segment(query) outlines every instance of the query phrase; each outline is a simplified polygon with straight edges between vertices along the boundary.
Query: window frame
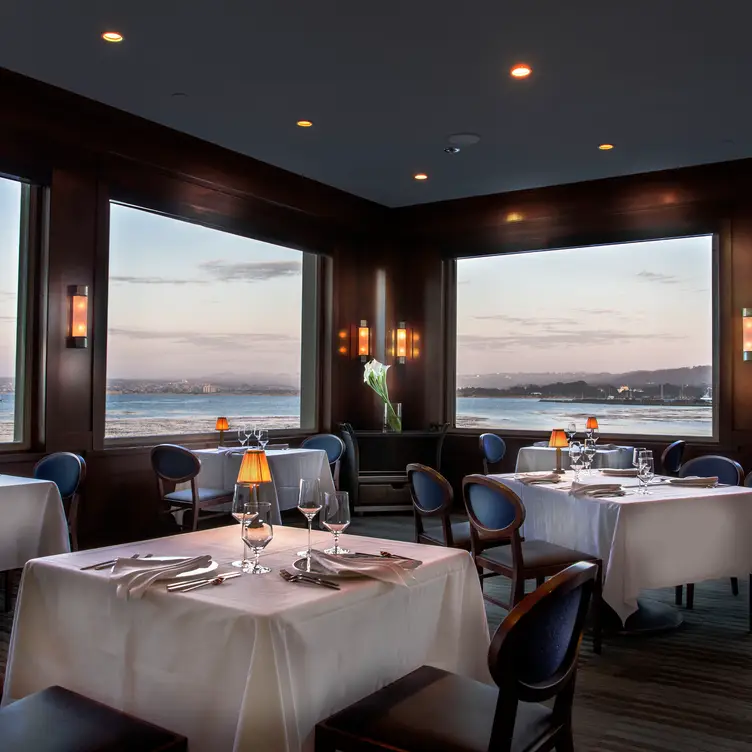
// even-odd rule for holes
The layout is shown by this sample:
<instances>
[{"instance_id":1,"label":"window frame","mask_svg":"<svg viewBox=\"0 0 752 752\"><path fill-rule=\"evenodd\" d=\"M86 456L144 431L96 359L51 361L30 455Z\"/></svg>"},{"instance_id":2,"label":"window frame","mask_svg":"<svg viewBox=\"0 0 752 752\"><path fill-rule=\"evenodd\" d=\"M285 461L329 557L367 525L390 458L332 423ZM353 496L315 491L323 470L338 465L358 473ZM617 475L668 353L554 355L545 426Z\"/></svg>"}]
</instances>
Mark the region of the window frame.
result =
<instances>
[{"instance_id":1,"label":"window frame","mask_svg":"<svg viewBox=\"0 0 752 752\"><path fill-rule=\"evenodd\" d=\"M486 431L493 432L503 430L504 436L524 441L541 440L549 435L539 430L511 429L489 425L481 427L456 427L457 412L457 261L466 259L526 253L542 253L598 246L625 245L630 243L667 240L707 236L711 238L711 289L713 397L712 434L707 436L692 436L665 434L601 433L601 438L629 442L664 443L682 439L697 445L717 446L721 444L726 427L727 397L730 393L727 373L731 373L730 348L721 349L721 338L730 337L721 321L734 321L730 301L726 300L726 309L722 308L721 295L730 239L730 227L727 221L710 226L699 225L690 231L640 234L629 237L622 236L605 240L590 238L585 242L571 242L540 249L523 248L492 253L471 253L453 256L445 261L445 279L447 364L447 390L445 403L446 419L450 424L450 432L457 435L475 436ZM722 357L722 352L726 352L728 357Z\"/></svg>"}]
</instances>

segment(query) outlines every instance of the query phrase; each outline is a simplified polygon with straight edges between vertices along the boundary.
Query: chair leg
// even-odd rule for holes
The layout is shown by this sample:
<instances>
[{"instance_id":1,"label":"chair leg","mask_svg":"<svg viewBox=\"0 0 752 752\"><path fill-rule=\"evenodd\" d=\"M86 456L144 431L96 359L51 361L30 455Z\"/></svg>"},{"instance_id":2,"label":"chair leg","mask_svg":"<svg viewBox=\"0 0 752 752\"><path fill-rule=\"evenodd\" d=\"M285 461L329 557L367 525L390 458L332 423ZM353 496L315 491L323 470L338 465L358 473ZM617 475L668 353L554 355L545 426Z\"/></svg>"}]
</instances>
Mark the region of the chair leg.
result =
<instances>
[{"instance_id":1,"label":"chair leg","mask_svg":"<svg viewBox=\"0 0 752 752\"><path fill-rule=\"evenodd\" d=\"M600 655L602 650L602 621L603 609L602 586L602 563L599 563L594 586L593 593L593 650L595 654ZM571 728L569 736L571 742Z\"/></svg>"},{"instance_id":2,"label":"chair leg","mask_svg":"<svg viewBox=\"0 0 752 752\"><path fill-rule=\"evenodd\" d=\"M689 611L693 609L694 597L694 584L688 583L686 587L686 607Z\"/></svg>"},{"instance_id":3,"label":"chair leg","mask_svg":"<svg viewBox=\"0 0 752 752\"><path fill-rule=\"evenodd\" d=\"M522 601L525 595L525 580L524 575L520 572L516 572L512 578L512 596L511 603L512 607L515 606Z\"/></svg>"},{"instance_id":4,"label":"chair leg","mask_svg":"<svg viewBox=\"0 0 752 752\"><path fill-rule=\"evenodd\" d=\"M680 585L675 587L675 605L680 606L682 605L683 597L683 587L684 586Z\"/></svg>"},{"instance_id":5,"label":"chair leg","mask_svg":"<svg viewBox=\"0 0 752 752\"><path fill-rule=\"evenodd\" d=\"M734 596L738 596L739 592L739 585L738 578L732 576L731 581L732 593Z\"/></svg>"},{"instance_id":6,"label":"chair leg","mask_svg":"<svg viewBox=\"0 0 752 752\"><path fill-rule=\"evenodd\" d=\"M574 746L571 723L566 729L562 731L556 743L555 748L556 752L574 752Z\"/></svg>"}]
</instances>

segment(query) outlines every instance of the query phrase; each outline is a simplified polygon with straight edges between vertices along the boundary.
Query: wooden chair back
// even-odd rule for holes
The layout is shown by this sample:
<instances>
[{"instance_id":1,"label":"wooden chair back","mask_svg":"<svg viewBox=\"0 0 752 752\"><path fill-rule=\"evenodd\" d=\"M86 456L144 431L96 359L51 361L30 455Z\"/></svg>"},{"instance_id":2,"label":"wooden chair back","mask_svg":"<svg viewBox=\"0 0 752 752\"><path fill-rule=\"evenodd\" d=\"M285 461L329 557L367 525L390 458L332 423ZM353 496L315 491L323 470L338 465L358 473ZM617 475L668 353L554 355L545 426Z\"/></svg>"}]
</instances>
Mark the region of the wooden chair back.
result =
<instances>
[{"instance_id":1,"label":"wooden chair back","mask_svg":"<svg viewBox=\"0 0 752 752\"><path fill-rule=\"evenodd\" d=\"M454 543L451 526L450 513L453 502L453 491L450 483L437 471L427 466L416 463L407 464L406 469L410 494L412 500L414 513L416 542L422 542L424 531L423 517L440 517L445 541L448 547L453 547Z\"/></svg>"},{"instance_id":2,"label":"wooden chair back","mask_svg":"<svg viewBox=\"0 0 752 752\"><path fill-rule=\"evenodd\" d=\"M503 439L495 434L491 433L482 433L479 438L479 445L482 456L484 474L489 474L489 465L496 465L502 461L506 453L506 445Z\"/></svg>"},{"instance_id":3,"label":"wooden chair back","mask_svg":"<svg viewBox=\"0 0 752 752\"><path fill-rule=\"evenodd\" d=\"M46 456L37 462L32 470L34 479L51 481L56 484L60 493L67 520L72 550L77 551L79 547L78 538L78 525L80 498L80 489L86 479L86 462L80 455L70 452L57 452Z\"/></svg>"}]
</instances>

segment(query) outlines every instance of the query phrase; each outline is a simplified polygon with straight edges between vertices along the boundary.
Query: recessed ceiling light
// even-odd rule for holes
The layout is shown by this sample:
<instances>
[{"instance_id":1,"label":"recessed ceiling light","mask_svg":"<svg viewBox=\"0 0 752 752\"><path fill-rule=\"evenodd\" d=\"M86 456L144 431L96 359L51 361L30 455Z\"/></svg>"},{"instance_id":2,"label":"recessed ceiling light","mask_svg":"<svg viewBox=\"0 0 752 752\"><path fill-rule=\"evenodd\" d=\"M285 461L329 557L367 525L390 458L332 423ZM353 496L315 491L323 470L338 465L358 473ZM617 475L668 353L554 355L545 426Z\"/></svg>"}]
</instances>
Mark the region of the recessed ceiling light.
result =
<instances>
[{"instance_id":1,"label":"recessed ceiling light","mask_svg":"<svg viewBox=\"0 0 752 752\"><path fill-rule=\"evenodd\" d=\"M456 133L448 136L447 139L448 143L455 146L463 147L475 145L480 141L480 135L473 133Z\"/></svg>"},{"instance_id":2,"label":"recessed ceiling light","mask_svg":"<svg viewBox=\"0 0 752 752\"><path fill-rule=\"evenodd\" d=\"M114 43L118 43L123 41L123 35L117 32L113 31L107 31L102 33L101 38L107 42Z\"/></svg>"},{"instance_id":3,"label":"recessed ceiling light","mask_svg":"<svg viewBox=\"0 0 752 752\"><path fill-rule=\"evenodd\" d=\"M614 146L613 144L605 143L604 144L600 144L598 147L599 150L606 151L611 150L615 147Z\"/></svg>"},{"instance_id":4,"label":"recessed ceiling light","mask_svg":"<svg viewBox=\"0 0 752 752\"><path fill-rule=\"evenodd\" d=\"M531 75L533 69L528 65L524 63L519 63L512 67L510 71L511 76L517 78L525 78Z\"/></svg>"},{"instance_id":5,"label":"recessed ceiling light","mask_svg":"<svg viewBox=\"0 0 752 752\"><path fill-rule=\"evenodd\" d=\"M312 127L313 123L312 121L308 120L301 120L297 121L297 126L304 128Z\"/></svg>"},{"instance_id":6,"label":"recessed ceiling light","mask_svg":"<svg viewBox=\"0 0 752 752\"><path fill-rule=\"evenodd\" d=\"M414 175L414 179L418 181L424 181L428 179L428 175L424 173L418 173Z\"/></svg>"},{"instance_id":7,"label":"recessed ceiling light","mask_svg":"<svg viewBox=\"0 0 752 752\"><path fill-rule=\"evenodd\" d=\"M460 148L456 146L449 146L444 149L445 154L446 153L452 155L454 155L460 152Z\"/></svg>"}]
</instances>

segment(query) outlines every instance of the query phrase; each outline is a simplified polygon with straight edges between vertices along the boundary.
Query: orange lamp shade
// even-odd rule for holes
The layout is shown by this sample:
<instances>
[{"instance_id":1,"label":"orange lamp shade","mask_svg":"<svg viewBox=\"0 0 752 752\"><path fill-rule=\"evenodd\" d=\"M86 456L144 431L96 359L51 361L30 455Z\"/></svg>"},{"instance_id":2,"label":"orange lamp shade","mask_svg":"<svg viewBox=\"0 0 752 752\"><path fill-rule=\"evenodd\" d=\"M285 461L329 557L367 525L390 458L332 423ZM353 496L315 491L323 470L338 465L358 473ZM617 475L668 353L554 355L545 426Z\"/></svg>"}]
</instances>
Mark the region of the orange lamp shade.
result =
<instances>
[{"instance_id":1,"label":"orange lamp shade","mask_svg":"<svg viewBox=\"0 0 752 752\"><path fill-rule=\"evenodd\" d=\"M743 361L752 361L752 308L742 308L743 334Z\"/></svg>"},{"instance_id":2,"label":"orange lamp shade","mask_svg":"<svg viewBox=\"0 0 752 752\"><path fill-rule=\"evenodd\" d=\"M598 422L596 418L592 416L587 418L586 429L589 430L598 429Z\"/></svg>"},{"instance_id":3,"label":"orange lamp shade","mask_svg":"<svg viewBox=\"0 0 752 752\"><path fill-rule=\"evenodd\" d=\"M568 447L568 440L564 429L553 429L550 436L549 443L549 447L555 448L559 448Z\"/></svg>"},{"instance_id":4,"label":"orange lamp shade","mask_svg":"<svg viewBox=\"0 0 752 752\"><path fill-rule=\"evenodd\" d=\"M365 320L361 320L360 325L358 328L358 355L362 357L367 357L370 353L370 329Z\"/></svg>"},{"instance_id":5,"label":"orange lamp shade","mask_svg":"<svg viewBox=\"0 0 752 752\"><path fill-rule=\"evenodd\" d=\"M88 286L70 286L68 290L69 305L68 326L67 336L68 338L68 347L74 347L83 348L87 347L88 327Z\"/></svg>"},{"instance_id":6,"label":"orange lamp shade","mask_svg":"<svg viewBox=\"0 0 752 752\"><path fill-rule=\"evenodd\" d=\"M247 450L243 457L237 479L237 483L258 484L271 482L271 475L267 457L264 451L260 450Z\"/></svg>"},{"instance_id":7,"label":"orange lamp shade","mask_svg":"<svg viewBox=\"0 0 752 752\"><path fill-rule=\"evenodd\" d=\"M218 417L216 421L215 430L220 431L224 431L229 430L229 425L228 421L226 417Z\"/></svg>"},{"instance_id":8,"label":"orange lamp shade","mask_svg":"<svg viewBox=\"0 0 752 752\"><path fill-rule=\"evenodd\" d=\"M396 356L403 359L407 357L408 343L407 344L408 336L407 330L404 326L396 330Z\"/></svg>"}]
</instances>

